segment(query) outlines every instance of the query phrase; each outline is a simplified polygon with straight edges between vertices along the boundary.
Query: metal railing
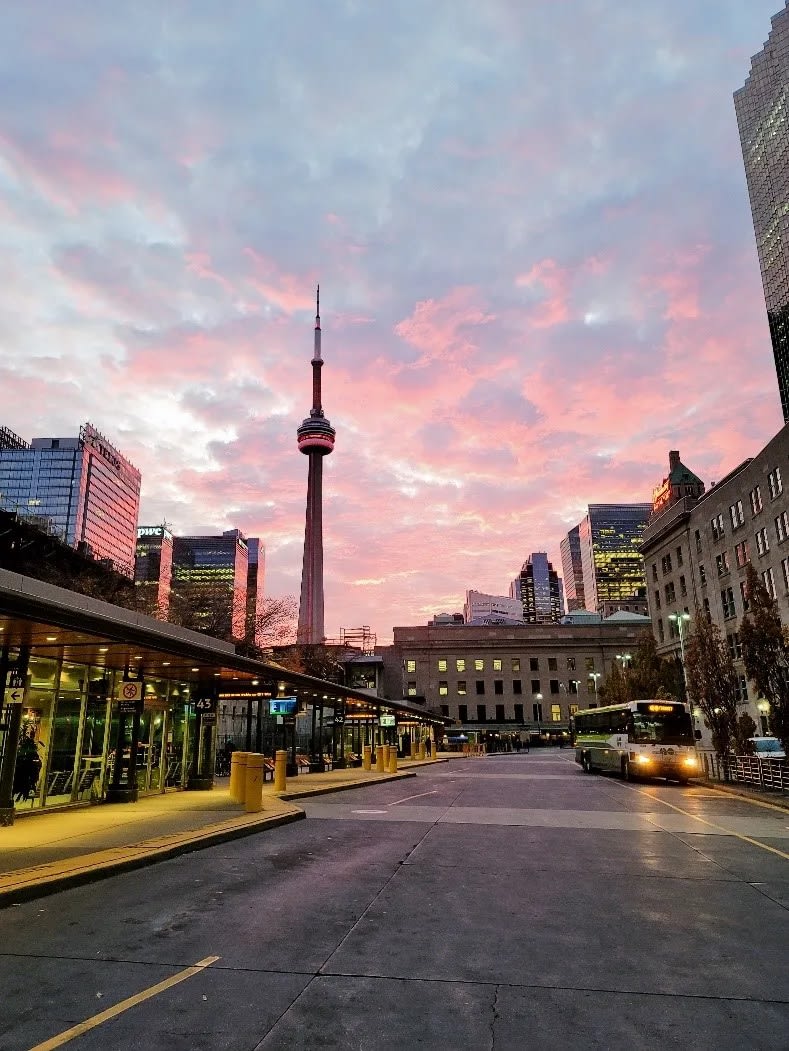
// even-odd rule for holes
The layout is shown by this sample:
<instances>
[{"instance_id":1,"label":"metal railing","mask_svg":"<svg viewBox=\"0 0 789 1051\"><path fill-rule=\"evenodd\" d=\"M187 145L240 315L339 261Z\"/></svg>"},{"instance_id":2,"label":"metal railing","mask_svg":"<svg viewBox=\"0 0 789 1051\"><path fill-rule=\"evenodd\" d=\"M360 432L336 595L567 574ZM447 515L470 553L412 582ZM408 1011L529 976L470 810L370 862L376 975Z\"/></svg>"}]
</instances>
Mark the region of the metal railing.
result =
<instances>
[{"instance_id":1,"label":"metal railing","mask_svg":"<svg viewBox=\"0 0 789 1051\"><path fill-rule=\"evenodd\" d=\"M764 789L782 792L789 792L789 761L780 759L762 758L757 756L741 755L730 757L720 757L710 753L703 753L703 762L706 776L711 780L748 784Z\"/></svg>"}]
</instances>

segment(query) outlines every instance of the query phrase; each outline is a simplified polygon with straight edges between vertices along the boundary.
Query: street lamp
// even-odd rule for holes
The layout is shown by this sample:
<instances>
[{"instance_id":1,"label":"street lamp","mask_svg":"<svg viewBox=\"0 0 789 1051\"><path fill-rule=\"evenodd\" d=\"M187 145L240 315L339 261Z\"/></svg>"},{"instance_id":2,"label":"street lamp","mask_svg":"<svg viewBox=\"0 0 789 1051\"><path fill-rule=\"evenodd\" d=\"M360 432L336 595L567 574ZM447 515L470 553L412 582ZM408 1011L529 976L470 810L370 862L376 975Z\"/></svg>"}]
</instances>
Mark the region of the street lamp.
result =
<instances>
[{"instance_id":1,"label":"street lamp","mask_svg":"<svg viewBox=\"0 0 789 1051\"><path fill-rule=\"evenodd\" d=\"M685 657L684 639L685 635L685 626L690 620L690 614L686 612L680 613L672 613L668 615L668 620L676 623L679 636L680 646L680 652L683 682L683 691L687 695L686 684Z\"/></svg>"},{"instance_id":2,"label":"street lamp","mask_svg":"<svg viewBox=\"0 0 789 1051\"><path fill-rule=\"evenodd\" d=\"M590 672L588 676L593 682L594 691L595 697L597 697L598 689L598 681L601 676L601 673L594 672Z\"/></svg>"},{"instance_id":3,"label":"street lamp","mask_svg":"<svg viewBox=\"0 0 789 1051\"><path fill-rule=\"evenodd\" d=\"M622 654L616 654L616 659L622 662L623 671L626 671L629 666L632 659L632 655L628 653Z\"/></svg>"}]
</instances>

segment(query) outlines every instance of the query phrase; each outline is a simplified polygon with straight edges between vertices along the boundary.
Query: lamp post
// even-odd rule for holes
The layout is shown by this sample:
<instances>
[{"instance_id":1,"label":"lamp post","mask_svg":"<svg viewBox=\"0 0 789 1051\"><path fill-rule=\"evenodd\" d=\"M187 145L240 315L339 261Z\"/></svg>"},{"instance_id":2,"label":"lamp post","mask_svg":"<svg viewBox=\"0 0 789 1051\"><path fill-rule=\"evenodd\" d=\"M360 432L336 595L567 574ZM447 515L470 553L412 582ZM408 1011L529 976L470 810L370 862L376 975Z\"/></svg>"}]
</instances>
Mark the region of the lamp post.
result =
<instances>
[{"instance_id":1,"label":"lamp post","mask_svg":"<svg viewBox=\"0 0 789 1051\"><path fill-rule=\"evenodd\" d=\"M680 654L683 684L683 693L687 694L686 687L685 658L684 638L685 636L685 626L690 620L690 614L686 612L674 613L668 615L668 620L676 623L679 637L680 647Z\"/></svg>"},{"instance_id":2,"label":"lamp post","mask_svg":"<svg viewBox=\"0 0 789 1051\"><path fill-rule=\"evenodd\" d=\"M623 673L624 671L625 673L632 660L632 655L628 653L622 654L616 654L616 659L622 662Z\"/></svg>"},{"instance_id":3,"label":"lamp post","mask_svg":"<svg viewBox=\"0 0 789 1051\"><path fill-rule=\"evenodd\" d=\"M601 673L595 672L590 672L588 676L593 682L593 686L594 690L595 698L597 698L598 688L598 681L601 676Z\"/></svg>"}]
</instances>

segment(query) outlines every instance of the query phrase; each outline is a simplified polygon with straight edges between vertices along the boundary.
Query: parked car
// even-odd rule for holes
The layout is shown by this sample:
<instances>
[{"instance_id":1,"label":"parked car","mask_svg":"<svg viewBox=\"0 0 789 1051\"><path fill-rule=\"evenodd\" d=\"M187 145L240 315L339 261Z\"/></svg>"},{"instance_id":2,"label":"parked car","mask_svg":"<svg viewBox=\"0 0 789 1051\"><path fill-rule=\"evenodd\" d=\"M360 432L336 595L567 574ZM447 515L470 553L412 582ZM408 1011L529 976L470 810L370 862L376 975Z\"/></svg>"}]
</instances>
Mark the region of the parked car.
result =
<instances>
[{"instance_id":1,"label":"parked car","mask_svg":"<svg viewBox=\"0 0 789 1051\"><path fill-rule=\"evenodd\" d=\"M754 750L754 754L758 757L772 759L786 759L786 754L782 744L777 738L770 736L756 737L749 738Z\"/></svg>"}]
</instances>

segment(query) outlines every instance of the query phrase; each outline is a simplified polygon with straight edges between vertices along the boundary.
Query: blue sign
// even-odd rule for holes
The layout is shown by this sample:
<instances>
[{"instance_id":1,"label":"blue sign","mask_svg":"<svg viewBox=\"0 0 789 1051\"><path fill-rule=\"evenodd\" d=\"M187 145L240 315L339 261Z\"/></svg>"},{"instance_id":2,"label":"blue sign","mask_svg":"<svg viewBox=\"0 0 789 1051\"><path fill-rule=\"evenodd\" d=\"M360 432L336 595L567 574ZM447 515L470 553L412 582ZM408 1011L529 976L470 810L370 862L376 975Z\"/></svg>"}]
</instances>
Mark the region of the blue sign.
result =
<instances>
[{"instance_id":1,"label":"blue sign","mask_svg":"<svg viewBox=\"0 0 789 1051\"><path fill-rule=\"evenodd\" d=\"M275 716L286 716L296 714L298 701L296 697L286 697L282 698L271 699L269 703L270 715Z\"/></svg>"}]
</instances>

